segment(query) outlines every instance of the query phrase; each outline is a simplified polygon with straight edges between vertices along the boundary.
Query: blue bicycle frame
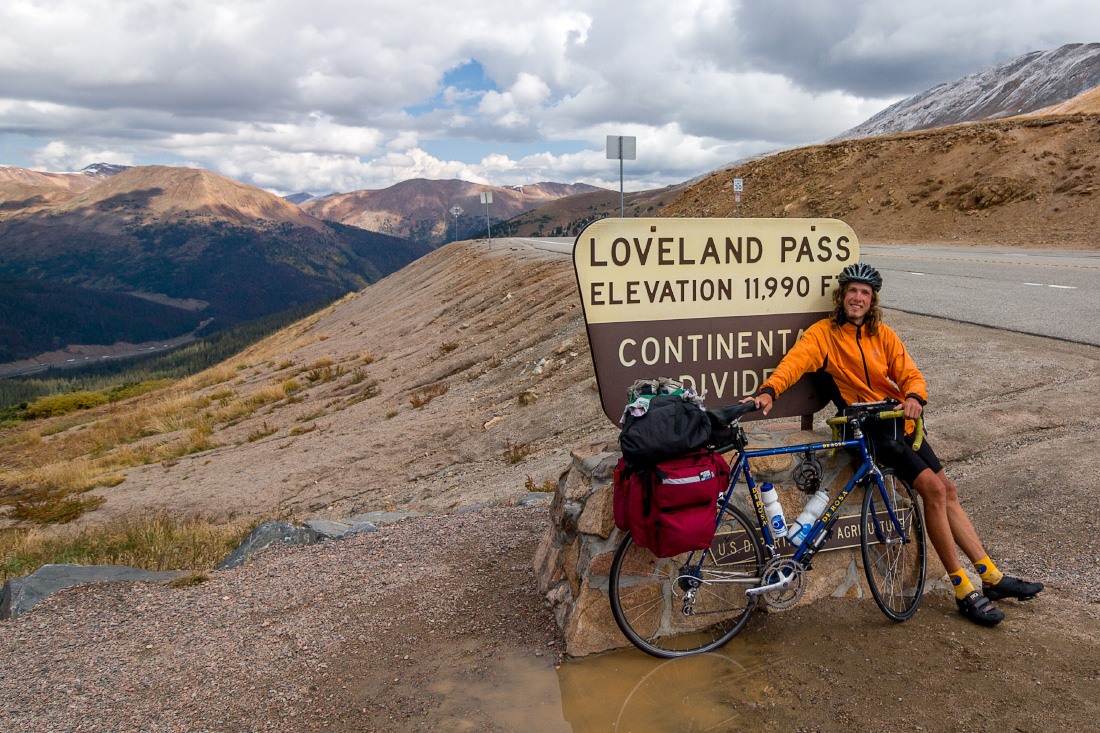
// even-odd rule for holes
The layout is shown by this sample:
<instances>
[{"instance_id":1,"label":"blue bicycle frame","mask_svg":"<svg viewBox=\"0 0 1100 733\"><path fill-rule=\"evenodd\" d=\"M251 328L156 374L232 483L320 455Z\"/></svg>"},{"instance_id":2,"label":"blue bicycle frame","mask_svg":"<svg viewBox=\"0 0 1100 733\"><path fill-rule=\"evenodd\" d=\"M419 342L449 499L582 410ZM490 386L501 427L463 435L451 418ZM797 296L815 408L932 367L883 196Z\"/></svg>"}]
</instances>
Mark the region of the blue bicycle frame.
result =
<instances>
[{"instance_id":1,"label":"blue bicycle frame","mask_svg":"<svg viewBox=\"0 0 1100 733\"><path fill-rule=\"evenodd\" d=\"M803 541L791 558L806 565L828 536L827 531L837 516L837 511L855 486L862 484L870 491L870 475L874 478L890 519L899 535L904 536L903 528L888 498L880 470L868 454L864 438L859 437L852 440L806 444L796 446L748 451L740 451L731 471L730 484L722 499L716 522L716 531L741 475L745 478L764 542L774 558L779 554L765 514L762 501L748 465L748 459L757 457L816 452L822 450L842 448L858 448L861 464L844 488L814 523ZM881 538L883 534L876 511L872 513L876 535Z\"/></svg>"}]
</instances>

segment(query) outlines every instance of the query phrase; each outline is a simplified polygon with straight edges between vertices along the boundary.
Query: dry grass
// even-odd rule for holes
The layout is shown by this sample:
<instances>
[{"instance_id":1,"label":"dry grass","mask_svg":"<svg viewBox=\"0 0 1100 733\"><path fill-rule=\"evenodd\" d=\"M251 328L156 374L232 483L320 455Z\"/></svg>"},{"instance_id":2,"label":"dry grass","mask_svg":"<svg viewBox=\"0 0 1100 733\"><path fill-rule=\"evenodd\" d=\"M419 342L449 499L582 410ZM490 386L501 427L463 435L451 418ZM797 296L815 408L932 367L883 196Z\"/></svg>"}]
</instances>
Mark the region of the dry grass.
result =
<instances>
[{"instance_id":1,"label":"dry grass","mask_svg":"<svg viewBox=\"0 0 1100 733\"><path fill-rule=\"evenodd\" d=\"M525 488L528 492L551 493L556 492L557 484L549 479L545 480L542 485L536 484L533 478L528 474L526 477Z\"/></svg>"},{"instance_id":2,"label":"dry grass","mask_svg":"<svg viewBox=\"0 0 1100 733\"><path fill-rule=\"evenodd\" d=\"M435 384L416 391L410 397L410 404L415 408L419 409L431 402L434 399L444 394L448 391L449 387L444 384Z\"/></svg>"},{"instance_id":3,"label":"dry grass","mask_svg":"<svg viewBox=\"0 0 1100 733\"><path fill-rule=\"evenodd\" d=\"M508 464L513 465L523 461L531 452L530 444L515 444L508 440L506 448L503 453L503 457Z\"/></svg>"},{"instance_id":4,"label":"dry grass","mask_svg":"<svg viewBox=\"0 0 1100 733\"><path fill-rule=\"evenodd\" d=\"M212 436L216 425L230 425L253 415L259 408L288 398L287 383L266 385L245 395L221 383L239 374L238 369L216 368L171 386L114 403L83 410L78 418L68 415L37 420L34 426L5 432L0 447L0 487L10 487L0 493L0 513L25 523L65 523L104 503L102 497L82 496L93 489L116 485L124 479L121 469L169 460L218 447ZM206 395L193 393L202 386L222 385ZM266 425L262 430L275 432Z\"/></svg>"},{"instance_id":5,"label":"dry grass","mask_svg":"<svg viewBox=\"0 0 1100 733\"><path fill-rule=\"evenodd\" d=\"M258 524L258 520L241 520L219 523L197 516L177 521L163 512L135 517L120 518L103 525L78 530L70 528L5 530L0 533L0 583L10 577L28 574L47 563L74 563L84 565L110 564L137 567L149 570L206 570L214 567L237 547L250 530Z\"/></svg>"}]
</instances>

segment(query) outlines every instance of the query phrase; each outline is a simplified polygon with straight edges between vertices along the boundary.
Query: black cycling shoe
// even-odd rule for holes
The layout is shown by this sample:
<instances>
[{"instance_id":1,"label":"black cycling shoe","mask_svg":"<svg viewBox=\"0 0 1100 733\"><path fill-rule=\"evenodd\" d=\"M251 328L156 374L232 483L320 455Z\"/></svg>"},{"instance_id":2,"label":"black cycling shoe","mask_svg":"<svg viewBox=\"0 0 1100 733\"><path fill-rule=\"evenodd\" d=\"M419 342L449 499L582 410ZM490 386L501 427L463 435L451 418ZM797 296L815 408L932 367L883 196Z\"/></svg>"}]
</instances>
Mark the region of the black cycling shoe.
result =
<instances>
[{"instance_id":1,"label":"black cycling shoe","mask_svg":"<svg viewBox=\"0 0 1100 733\"><path fill-rule=\"evenodd\" d=\"M960 612L968 619L984 626L994 626L1004 619L1004 613L996 608L991 601L975 590L970 593L962 599L956 599Z\"/></svg>"},{"instance_id":2,"label":"black cycling shoe","mask_svg":"<svg viewBox=\"0 0 1100 733\"><path fill-rule=\"evenodd\" d=\"M1021 600L1028 600L1033 598L1045 588L1042 582L1027 582L1015 577L1004 576L998 583L994 584L983 583L982 592L989 600L1000 600L1004 598L1013 598Z\"/></svg>"}]
</instances>

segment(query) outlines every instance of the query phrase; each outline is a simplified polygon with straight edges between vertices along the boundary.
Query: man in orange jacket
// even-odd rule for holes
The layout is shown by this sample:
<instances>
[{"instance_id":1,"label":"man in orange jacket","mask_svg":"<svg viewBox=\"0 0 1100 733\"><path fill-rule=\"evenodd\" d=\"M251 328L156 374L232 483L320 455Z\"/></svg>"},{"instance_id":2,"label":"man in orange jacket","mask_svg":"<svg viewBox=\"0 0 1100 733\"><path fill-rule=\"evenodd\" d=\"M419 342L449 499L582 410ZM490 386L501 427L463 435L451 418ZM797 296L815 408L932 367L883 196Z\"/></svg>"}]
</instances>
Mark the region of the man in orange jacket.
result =
<instances>
[{"instance_id":1,"label":"man in orange jacket","mask_svg":"<svg viewBox=\"0 0 1100 733\"><path fill-rule=\"evenodd\" d=\"M906 433L912 433L912 420L920 417L927 399L926 382L896 333L883 323L877 297L883 281L878 271L864 263L847 266L839 275L831 316L812 325L785 356L753 400L766 416L775 399L807 372L823 371L832 377L843 405L896 399L907 418ZM953 580L959 611L970 620L989 626L999 623L1005 616L991 601L1005 598L1030 599L1043 589L1043 583L1033 583L1003 575L986 553L970 520L959 503L955 485L948 478L927 440L914 452L911 434L902 441L881 442L872 432L872 438L883 447L875 452L879 460L912 486L922 498L929 539ZM977 591L962 569L956 545L968 556L982 577L982 592Z\"/></svg>"}]
</instances>

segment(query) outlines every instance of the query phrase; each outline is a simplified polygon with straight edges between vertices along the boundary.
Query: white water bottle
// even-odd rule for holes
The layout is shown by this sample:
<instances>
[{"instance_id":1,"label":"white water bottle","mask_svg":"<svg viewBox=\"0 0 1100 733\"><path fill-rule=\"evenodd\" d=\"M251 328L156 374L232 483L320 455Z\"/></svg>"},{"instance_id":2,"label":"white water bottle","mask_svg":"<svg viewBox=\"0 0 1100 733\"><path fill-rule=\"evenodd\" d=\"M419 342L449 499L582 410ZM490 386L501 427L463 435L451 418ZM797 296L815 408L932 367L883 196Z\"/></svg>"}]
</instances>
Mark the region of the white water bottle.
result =
<instances>
[{"instance_id":1,"label":"white water bottle","mask_svg":"<svg viewBox=\"0 0 1100 733\"><path fill-rule=\"evenodd\" d=\"M782 507L778 499L778 494L771 483L766 482L761 485L761 499L764 505L765 512L773 539L777 539L786 535L787 529Z\"/></svg>"},{"instance_id":2,"label":"white water bottle","mask_svg":"<svg viewBox=\"0 0 1100 733\"><path fill-rule=\"evenodd\" d=\"M790 526L787 538L790 543L797 546L802 544L814 522L822 515L829 502L829 494L824 488L814 494L809 500L795 522Z\"/></svg>"}]
</instances>

